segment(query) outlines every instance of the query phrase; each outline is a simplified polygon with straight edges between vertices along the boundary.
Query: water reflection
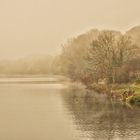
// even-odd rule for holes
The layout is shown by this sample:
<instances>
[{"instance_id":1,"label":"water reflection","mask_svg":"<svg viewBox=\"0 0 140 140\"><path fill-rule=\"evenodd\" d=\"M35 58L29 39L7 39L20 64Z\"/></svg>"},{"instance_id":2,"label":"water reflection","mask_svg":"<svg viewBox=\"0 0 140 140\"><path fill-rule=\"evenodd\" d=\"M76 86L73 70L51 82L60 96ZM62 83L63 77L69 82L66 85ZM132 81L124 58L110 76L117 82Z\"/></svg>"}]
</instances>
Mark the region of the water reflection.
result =
<instances>
[{"instance_id":1,"label":"water reflection","mask_svg":"<svg viewBox=\"0 0 140 140\"><path fill-rule=\"evenodd\" d=\"M83 90L75 89L67 89L63 95L64 102L65 106L68 110L69 113L72 117L77 127L77 129L81 130L83 133L84 137L88 137L94 140L139 140L140 138L140 121L139 116L140 118L140 112L139 108L136 108L132 109L126 106L120 105L120 103L114 102L113 103L109 100L103 95L101 95L91 92Z\"/></svg>"},{"instance_id":2,"label":"water reflection","mask_svg":"<svg viewBox=\"0 0 140 140\"><path fill-rule=\"evenodd\" d=\"M63 89L67 87L62 84L0 84L0 140L83 140L81 139L77 139L75 130L70 120L65 117L65 111L64 107L62 103L61 92L62 88Z\"/></svg>"},{"instance_id":3,"label":"water reflection","mask_svg":"<svg viewBox=\"0 0 140 140\"><path fill-rule=\"evenodd\" d=\"M107 99L104 95L95 94L81 89L70 89L66 83L52 83L46 84L46 82L43 84L37 84L31 83L26 84L20 83L4 84L0 84L0 140L139 140L140 134L140 121L139 117L140 115L139 108L134 108L133 111L130 107L123 106L117 103L113 103Z\"/></svg>"}]
</instances>

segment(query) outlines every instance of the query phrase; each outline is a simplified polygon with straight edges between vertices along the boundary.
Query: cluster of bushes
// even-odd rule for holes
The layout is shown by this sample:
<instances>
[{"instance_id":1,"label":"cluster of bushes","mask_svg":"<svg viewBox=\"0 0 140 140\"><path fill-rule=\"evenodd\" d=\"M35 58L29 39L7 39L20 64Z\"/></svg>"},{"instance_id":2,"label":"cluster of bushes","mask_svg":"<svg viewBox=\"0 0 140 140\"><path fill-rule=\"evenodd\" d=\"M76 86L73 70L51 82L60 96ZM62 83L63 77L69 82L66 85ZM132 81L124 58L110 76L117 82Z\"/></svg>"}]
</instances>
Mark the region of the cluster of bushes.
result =
<instances>
[{"instance_id":1,"label":"cluster of bushes","mask_svg":"<svg viewBox=\"0 0 140 140\"><path fill-rule=\"evenodd\" d=\"M99 79L106 79L110 83L127 83L132 81L136 79L137 77L136 72L140 70L140 48L136 45L135 44L129 36L121 34L120 32L110 31L104 31L92 30L92 31L85 34L79 36L70 40L65 44L63 46L63 51L60 57L61 63L61 70L63 74L69 77L75 81L79 81L89 86L91 84L95 83L99 81Z\"/></svg>"}]
</instances>

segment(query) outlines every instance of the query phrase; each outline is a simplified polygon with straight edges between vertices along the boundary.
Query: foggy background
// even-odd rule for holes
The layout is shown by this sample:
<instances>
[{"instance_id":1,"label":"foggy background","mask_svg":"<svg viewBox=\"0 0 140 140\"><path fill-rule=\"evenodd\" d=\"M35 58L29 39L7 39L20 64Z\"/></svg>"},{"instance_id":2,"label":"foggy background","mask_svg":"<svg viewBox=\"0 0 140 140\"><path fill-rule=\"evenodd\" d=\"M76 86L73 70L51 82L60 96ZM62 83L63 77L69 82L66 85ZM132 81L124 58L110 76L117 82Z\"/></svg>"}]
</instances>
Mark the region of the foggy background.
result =
<instances>
[{"instance_id":1,"label":"foggy background","mask_svg":"<svg viewBox=\"0 0 140 140\"><path fill-rule=\"evenodd\" d=\"M119 30L123 32L126 31L133 26L137 25L137 23L140 23L140 15L139 17L140 10L139 6L140 2L139 0L104 0L1 0L0 3L0 59L13 59L33 55L47 55L45 54L54 55L60 53L61 49L61 44L67 40L68 38L87 31L92 28L105 29L112 29Z\"/></svg>"}]
</instances>

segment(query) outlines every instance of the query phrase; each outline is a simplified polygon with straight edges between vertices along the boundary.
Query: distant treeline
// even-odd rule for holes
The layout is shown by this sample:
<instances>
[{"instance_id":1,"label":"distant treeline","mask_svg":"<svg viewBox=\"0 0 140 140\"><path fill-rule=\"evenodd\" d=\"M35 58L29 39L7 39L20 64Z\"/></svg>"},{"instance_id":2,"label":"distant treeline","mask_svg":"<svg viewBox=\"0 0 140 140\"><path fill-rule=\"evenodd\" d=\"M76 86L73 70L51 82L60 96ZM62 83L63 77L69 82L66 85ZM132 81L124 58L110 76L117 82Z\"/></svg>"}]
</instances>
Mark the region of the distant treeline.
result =
<instances>
[{"instance_id":1,"label":"distant treeline","mask_svg":"<svg viewBox=\"0 0 140 140\"><path fill-rule=\"evenodd\" d=\"M37 56L39 57L29 57L16 60L0 60L0 73L1 77L3 75L23 75L27 74L31 75L44 74L53 74L57 73L57 68L60 67L56 65L57 59L56 57L48 56L41 56L43 57Z\"/></svg>"},{"instance_id":2,"label":"distant treeline","mask_svg":"<svg viewBox=\"0 0 140 140\"><path fill-rule=\"evenodd\" d=\"M91 30L91 31L85 34L83 34L75 38L73 38L67 41L63 46L63 50L61 55L60 56L61 68L61 72L75 81L79 81L87 85L93 83L93 82L97 82L102 79L106 80L110 83L125 83L133 81L140 81L140 47L135 41L129 34L123 34L119 32L107 30L101 31L95 30Z\"/></svg>"}]
</instances>

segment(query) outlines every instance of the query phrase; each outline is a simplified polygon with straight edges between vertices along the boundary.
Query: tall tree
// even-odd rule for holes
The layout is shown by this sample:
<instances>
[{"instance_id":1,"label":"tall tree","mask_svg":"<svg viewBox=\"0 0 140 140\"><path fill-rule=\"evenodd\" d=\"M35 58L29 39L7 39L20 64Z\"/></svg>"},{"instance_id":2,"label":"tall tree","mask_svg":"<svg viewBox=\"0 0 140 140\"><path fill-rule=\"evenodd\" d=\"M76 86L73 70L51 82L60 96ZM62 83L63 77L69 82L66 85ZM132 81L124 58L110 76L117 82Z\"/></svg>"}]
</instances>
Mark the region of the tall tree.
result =
<instances>
[{"instance_id":1,"label":"tall tree","mask_svg":"<svg viewBox=\"0 0 140 140\"><path fill-rule=\"evenodd\" d=\"M136 45L134 45L130 38L130 37L123 35L122 34L110 31L102 31L99 35L97 39L93 41L89 50L89 59L95 70L100 72L100 77L102 78L106 78L111 82L115 82L115 75L119 67L120 68L121 68L123 64L132 59L138 55L139 49Z\"/></svg>"}]
</instances>

